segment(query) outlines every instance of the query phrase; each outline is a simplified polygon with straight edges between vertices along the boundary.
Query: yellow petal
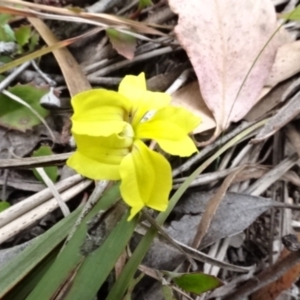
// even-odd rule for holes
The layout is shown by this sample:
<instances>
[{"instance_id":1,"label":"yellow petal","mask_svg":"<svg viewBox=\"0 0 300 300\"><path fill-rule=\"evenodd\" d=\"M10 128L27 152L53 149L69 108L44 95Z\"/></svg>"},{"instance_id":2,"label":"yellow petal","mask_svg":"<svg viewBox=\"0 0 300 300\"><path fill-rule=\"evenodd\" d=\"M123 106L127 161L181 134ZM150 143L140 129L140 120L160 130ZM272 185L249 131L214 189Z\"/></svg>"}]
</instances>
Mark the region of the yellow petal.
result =
<instances>
[{"instance_id":1,"label":"yellow petal","mask_svg":"<svg viewBox=\"0 0 300 300\"><path fill-rule=\"evenodd\" d=\"M172 184L172 177L170 164L163 156L149 149L142 141L135 140L132 152L123 159L120 166L120 173L122 182L120 188L123 199L131 208L129 220L131 219L145 206L152 208L159 211L163 211L166 210L168 203L168 199Z\"/></svg>"},{"instance_id":2,"label":"yellow petal","mask_svg":"<svg viewBox=\"0 0 300 300\"><path fill-rule=\"evenodd\" d=\"M159 109L150 120L138 124L135 130L136 138L143 139L153 139L158 142L158 143L163 150L173 155L188 156L197 151L194 142L188 137L188 133L198 126L201 120L185 109L171 106L170 106Z\"/></svg>"},{"instance_id":3,"label":"yellow petal","mask_svg":"<svg viewBox=\"0 0 300 300\"><path fill-rule=\"evenodd\" d=\"M128 113L130 109L130 102L122 95L116 92L103 89L95 89L80 93L73 97L71 102L74 109L74 113L72 117L72 132L78 134L83 134L95 136L108 136L114 133L118 133L123 130L128 120Z\"/></svg>"},{"instance_id":4,"label":"yellow petal","mask_svg":"<svg viewBox=\"0 0 300 300\"><path fill-rule=\"evenodd\" d=\"M108 164L101 162L97 160L90 159L90 158L82 154L77 150L67 161L67 165L73 169L78 173L88 178L96 180L120 180L119 169L119 164L111 165L113 164Z\"/></svg>"},{"instance_id":5,"label":"yellow petal","mask_svg":"<svg viewBox=\"0 0 300 300\"><path fill-rule=\"evenodd\" d=\"M119 171L119 167L122 160L129 152L129 150L132 144L132 138L121 137L115 134L108 137L96 137L84 135L78 135L74 134L75 141L77 145L77 151L71 156L67 162L67 165L75 169L78 173L90 178L97 180L103 179L112 180L116 180L120 179Z\"/></svg>"},{"instance_id":6,"label":"yellow petal","mask_svg":"<svg viewBox=\"0 0 300 300\"><path fill-rule=\"evenodd\" d=\"M146 91L146 84L145 75L146 74L142 73L137 76L132 75L128 75L124 77L119 86L119 93L126 97L127 99L131 101L132 109L131 107L132 121L132 125L135 126L139 123L146 113L151 110L157 110L164 107L170 103L171 99L170 95L165 93Z\"/></svg>"}]
</instances>

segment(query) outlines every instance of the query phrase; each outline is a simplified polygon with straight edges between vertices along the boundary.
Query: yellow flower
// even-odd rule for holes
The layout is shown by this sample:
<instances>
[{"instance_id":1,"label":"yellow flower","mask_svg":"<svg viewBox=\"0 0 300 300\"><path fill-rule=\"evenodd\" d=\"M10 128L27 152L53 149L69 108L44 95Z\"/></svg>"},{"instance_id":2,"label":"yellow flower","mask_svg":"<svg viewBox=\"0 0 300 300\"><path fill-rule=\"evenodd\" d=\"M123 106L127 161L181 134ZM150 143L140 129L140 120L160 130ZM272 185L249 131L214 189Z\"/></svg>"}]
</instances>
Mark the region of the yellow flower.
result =
<instances>
[{"instance_id":1,"label":"yellow flower","mask_svg":"<svg viewBox=\"0 0 300 300\"><path fill-rule=\"evenodd\" d=\"M164 212L167 207L169 194L172 184L171 168L169 162L160 154L148 148L144 141L155 140L164 151L173 155L188 156L197 151L194 143L188 135L200 123L200 119L184 109L169 105L171 100L170 96L165 93L147 91L145 76L142 72L139 76L126 76L120 84L118 92L101 89L95 89L77 94L72 100L74 111L72 118L72 130L77 146L77 151L67 160L68 165L84 176L97 180L105 179L110 180L121 180L120 188L123 199L131 208L130 220L145 206Z\"/></svg>"}]
</instances>

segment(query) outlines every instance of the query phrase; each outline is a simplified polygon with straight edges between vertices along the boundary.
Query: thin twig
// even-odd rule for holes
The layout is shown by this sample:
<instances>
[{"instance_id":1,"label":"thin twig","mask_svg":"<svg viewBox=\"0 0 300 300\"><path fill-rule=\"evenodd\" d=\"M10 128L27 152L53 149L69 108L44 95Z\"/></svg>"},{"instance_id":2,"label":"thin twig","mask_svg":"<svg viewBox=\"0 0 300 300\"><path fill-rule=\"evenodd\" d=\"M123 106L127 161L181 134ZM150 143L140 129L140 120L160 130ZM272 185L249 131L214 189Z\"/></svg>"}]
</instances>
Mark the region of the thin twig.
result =
<instances>
[{"instance_id":1,"label":"thin twig","mask_svg":"<svg viewBox=\"0 0 300 300\"><path fill-rule=\"evenodd\" d=\"M151 52L142 54L135 57L131 60L126 60L116 63L105 68L103 68L95 72L91 73L88 77L88 79L106 75L112 72L120 69L130 65L134 63L140 62L160 55L166 54L180 50L182 49L178 47L174 48L168 46Z\"/></svg>"},{"instance_id":2,"label":"thin twig","mask_svg":"<svg viewBox=\"0 0 300 300\"><path fill-rule=\"evenodd\" d=\"M3 90L14 80L25 70L26 70L31 63L32 62L28 61L24 63L17 68L4 79L0 82L0 93Z\"/></svg>"},{"instance_id":3,"label":"thin twig","mask_svg":"<svg viewBox=\"0 0 300 300\"><path fill-rule=\"evenodd\" d=\"M47 174L44 169L45 168L40 168L40 167L35 169L41 177L42 178L44 182L51 191L54 197L57 201L60 208L65 218L66 217L70 214L70 211L68 207L62 198L52 181Z\"/></svg>"}]
</instances>

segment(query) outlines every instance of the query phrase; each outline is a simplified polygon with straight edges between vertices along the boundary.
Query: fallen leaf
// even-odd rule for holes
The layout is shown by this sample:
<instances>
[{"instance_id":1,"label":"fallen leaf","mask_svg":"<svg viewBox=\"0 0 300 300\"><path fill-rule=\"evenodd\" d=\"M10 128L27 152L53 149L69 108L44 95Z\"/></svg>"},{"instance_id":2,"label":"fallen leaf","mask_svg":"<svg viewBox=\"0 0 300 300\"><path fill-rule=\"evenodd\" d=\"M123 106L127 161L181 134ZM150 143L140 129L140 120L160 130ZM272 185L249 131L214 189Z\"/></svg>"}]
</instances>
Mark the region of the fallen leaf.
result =
<instances>
[{"instance_id":1,"label":"fallen leaf","mask_svg":"<svg viewBox=\"0 0 300 300\"><path fill-rule=\"evenodd\" d=\"M272 67L271 72L265 84L266 86L273 87L279 83L293 76L298 73L299 73L300 69L300 41L296 41L294 42L285 44L279 47L277 51L275 61Z\"/></svg>"},{"instance_id":2,"label":"fallen leaf","mask_svg":"<svg viewBox=\"0 0 300 300\"><path fill-rule=\"evenodd\" d=\"M196 232L192 245L193 248L198 249L204 237L207 233L210 227L212 221L228 189L238 174L245 166L242 166L230 174L226 177L222 184L212 196L209 200L206 206L205 211L202 217Z\"/></svg>"},{"instance_id":3,"label":"fallen leaf","mask_svg":"<svg viewBox=\"0 0 300 300\"><path fill-rule=\"evenodd\" d=\"M195 70L200 86L203 99L215 117L217 125L215 136L228 127L231 121L240 121L257 101L260 93L267 79L274 60L278 43L275 36L261 54L260 52L268 40L276 29L276 16L273 4L270 0L264 0L258 1L254 0L248 1L222 0L218 1L204 0L190 0L188 6L183 0L169 0L170 8L179 15L178 25L174 29L180 43L187 53ZM247 75L259 53L259 57L248 76Z\"/></svg>"},{"instance_id":4,"label":"fallen leaf","mask_svg":"<svg viewBox=\"0 0 300 300\"><path fill-rule=\"evenodd\" d=\"M203 132L216 127L216 124L214 118L202 98L199 88L199 84L195 81L185 86L179 90L172 94L172 104L176 106L184 107L195 114L201 118L201 124L192 132L195 134Z\"/></svg>"},{"instance_id":5,"label":"fallen leaf","mask_svg":"<svg viewBox=\"0 0 300 300\"><path fill-rule=\"evenodd\" d=\"M9 129L13 129L18 130L22 132L32 129L32 127L41 123L41 121L27 108L21 104L16 102L5 95L1 93L0 96L1 109L0 114L0 125L5 127ZM8 89L11 93L19 97L30 105L40 116L45 117L50 113L40 106L39 102L41 98L47 91L43 89L39 89L31 85L18 85Z\"/></svg>"},{"instance_id":6,"label":"fallen leaf","mask_svg":"<svg viewBox=\"0 0 300 300\"><path fill-rule=\"evenodd\" d=\"M164 273L168 275L176 285L177 285L182 289L187 292L190 292L199 295L205 292L210 291L223 285L223 284L219 279L214 276L208 274L200 273L181 273L169 272L165 271Z\"/></svg>"},{"instance_id":7,"label":"fallen leaf","mask_svg":"<svg viewBox=\"0 0 300 300\"><path fill-rule=\"evenodd\" d=\"M209 228L201 243L201 249L208 246L222 238L234 235L244 230L257 219L258 216L270 208L278 205L278 202L272 200L267 198L259 197L238 193L227 192L221 202L212 220ZM212 196L212 192L207 193L203 192L194 192L183 197L179 203L174 209L174 213L178 216L183 215L180 219L173 221L164 230L173 238L187 245L191 244L193 240L201 219L209 200ZM170 270L178 266L178 262L184 255L171 250L161 241L155 241L147 255L143 263L153 268ZM229 222L229 220L234 220L234 222Z\"/></svg>"},{"instance_id":8,"label":"fallen leaf","mask_svg":"<svg viewBox=\"0 0 300 300\"><path fill-rule=\"evenodd\" d=\"M130 60L134 58L134 53L136 49L136 38L128 34L117 31L116 29L111 28L106 30L107 35L115 50L121 55Z\"/></svg>"}]
</instances>

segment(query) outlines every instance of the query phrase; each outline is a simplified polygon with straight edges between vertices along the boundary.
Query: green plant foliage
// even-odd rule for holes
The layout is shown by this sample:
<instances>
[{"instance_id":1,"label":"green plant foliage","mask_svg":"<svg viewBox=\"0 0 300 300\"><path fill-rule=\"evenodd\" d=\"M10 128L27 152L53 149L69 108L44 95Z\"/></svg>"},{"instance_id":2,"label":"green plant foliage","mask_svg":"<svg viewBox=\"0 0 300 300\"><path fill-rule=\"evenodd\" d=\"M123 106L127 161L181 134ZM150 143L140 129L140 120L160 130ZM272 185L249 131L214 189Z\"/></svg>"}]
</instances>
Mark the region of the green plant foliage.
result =
<instances>
[{"instance_id":1,"label":"green plant foliage","mask_svg":"<svg viewBox=\"0 0 300 300\"><path fill-rule=\"evenodd\" d=\"M149 6L153 5L153 4L151 0L139 0L139 8L142 9Z\"/></svg>"},{"instance_id":2,"label":"green plant foliage","mask_svg":"<svg viewBox=\"0 0 300 300\"><path fill-rule=\"evenodd\" d=\"M285 19L286 20L299 21L300 19L300 5L299 5L292 11L287 13L281 14L281 18Z\"/></svg>"},{"instance_id":3,"label":"green plant foliage","mask_svg":"<svg viewBox=\"0 0 300 300\"><path fill-rule=\"evenodd\" d=\"M1 111L0 112L0 125L5 127L9 129L14 129L23 132L32 129L32 127L41 123L41 121L27 108L13 100L3 94L0 94ZM39 101L41 97L47 93L47 90L39 89L31 85L18 85L8 89L11 93L17 96L26 102L37 112L44 118L50 113L39 105Z\"/></svg>"},{"instance_id":4,"label":"green plant foliage","mask_svg":"<svg viewBox=\"0 0 300 300\"><path fill-rule=\"evenodd\" d=\"M5 295L23 280L40 263L64 240L74 223L80 213L80 209L73 212L67 217L63 219L41 236L35 239L31 244L12 260L7 262L7 264L2 267L0 274L0 299L3 299ZM33 280L34 281L38 282L41 277L37 275L37 278L31 277L31 290L34 286ZM9 299L17 299L17 296L8 298ZM28 290L28 286L23 288ZM41 265L39 269L43 268ZM22 288L19 286L21 292ZM26 284L29 284L28 280Z\"/></svg>"},{"instance_id":5,"label":"green plant foliage","mask_svg":"<svg viewBox=\"0 0 300 300\"><path fill-rule=\"evenodd\" d=\"M0 41L7 42L11 42L15 41L15 34L14 32L8 23L11 18L11 15L7 14L0 14Z\"/></svg>"},{"instance_id":6,"label":"green plant foliage","mask_svg":"<svg viewBox=\"0 0 300 300\"><path fill-rule=\"evenodd\" d=\"M29 42L30 37L31 33L31 27L29 26L23 26L21 27L16 29L15 32L15 37L18 44L19 45L22 47Z\"/></svg>"},{"instance_id":7,"label":"green plant foliage","mask_svg":"<svg viewBox=\"0 0 300 300\"><path fill-rule=\"evenodd\" d=\"M182 289L187 292L193 293L199 295L203 293L214 289L223 285L223 284L219 279L214 276L202 273L185 273L163 272L166 274L171 277L172 281Z\"/></svg>"},{"instance_id":8,"label":"green plant foliage","mask_svg":"<svg viewBox=\"0 0 300 300\"><path fill-rule=\"evenodd\" d=\"M171 287L167 285L163 285L162 288L163 295L165 300L176 300L176 299L173 294L173 292Z\"/></svg>"},{"instance_id":9,"label":"green plant foliage","mask_svg":"<svg viewBox=\"0 0 300 300\"><path fill-rule=\"evenodd\" d=\"M8 22L11 17L11 15L7 14L0 14L0 26L3 26L8 23Z\"/></svg>"},{"instance_id":10,"label":"green plant foliage","mask_svg":"<svg viewBox=\"0 0 300 300\"><path fill-rule=\"evenodd\" d=\"M32 158L33 157L48 156L54 154L49 146L41 146L40 148L33 152ZM55 166L51 166L47 167L43 167L45 172L52 181L52 182L56 182L58 175L58 168ZM40 181L44 183L43 179L41 177L38 172L34 169L33 172L36 178Z\"/></svg>"},{"instance_id":11,"label":"green plant foliage","mask_svg":"<svg viewBox=\"0 0 300 300\"><path fill-rule=\"evenodd\" d=\"M34 50L37 46L39 42L39 39L40 37L38 33L34 31L35 32L32 32L29 43L28 48L29 46L29 50L30 52Z\"/></svg>"},{"instance_id":12,"label":"green plant foliage","mask_svg":"<svg viewBox=\"0 0 300 300\"><path fill-rule=\"evenodd\" d=\"M5 24L1 26L0 27L0 40L4 42L11 42L15 41L15 34L13 30L11 29L10 25L6 24Z\"/></svg>"},{"instance_id":13,"label":"green plant foliage","mask_svg":"<svg viewBox=\"0 0 300 300\"><path fill-rule=\"evenodd\" d=\"M10 203L9 203L5 201L0 201L0 212L1 212L10 207Z\"/></svg>"},{"instance_id":14,"label":"green plant foliage","mask_svg":"<svg viewBox=\"0 0 300 300\"><path fill-rule=\"evenodd\" d=\"M12 53L12 55L18 54L22 54L24 51L24 46L28 46L27 50L32 51L34 50L38 43L39 39L39 35L37 32L33 31L32 30L31 26L27 25L19 27L20 28L13 29L8 22L11 18L11 15L7 14L1 14L0 17L0 41L7 42L15 42L18 46L16 52L17 53Z\"/></svg>"},{"instance_id":15,"label":"green plant foliage","mask_svg":"<svg viewBox=\"0 0 300 300\"><path fill-rule=\"evenodd\" d=\"M133 233L137 220L135 219L127 223L128 212L122 218L112 230L106 239L104 239L103 244L88 255L83 255L81 251L82 247L87 236L87 223L93 219L99 211L105 210L111 207L120 198L119 185L113 185L101 198L86 217L83 220L70 240L61 252L55 262L26 300L32 300L41 299L40 296L43 295L43 299L51 299L57 292L63 284L67 284L68 288L64 296L64 300L75 300L80 299L89 300L93 300L95 295L102 284L107 278L109 274ZM71 278L71 283L67 281Z\"/></svg>"}]
</instances>

